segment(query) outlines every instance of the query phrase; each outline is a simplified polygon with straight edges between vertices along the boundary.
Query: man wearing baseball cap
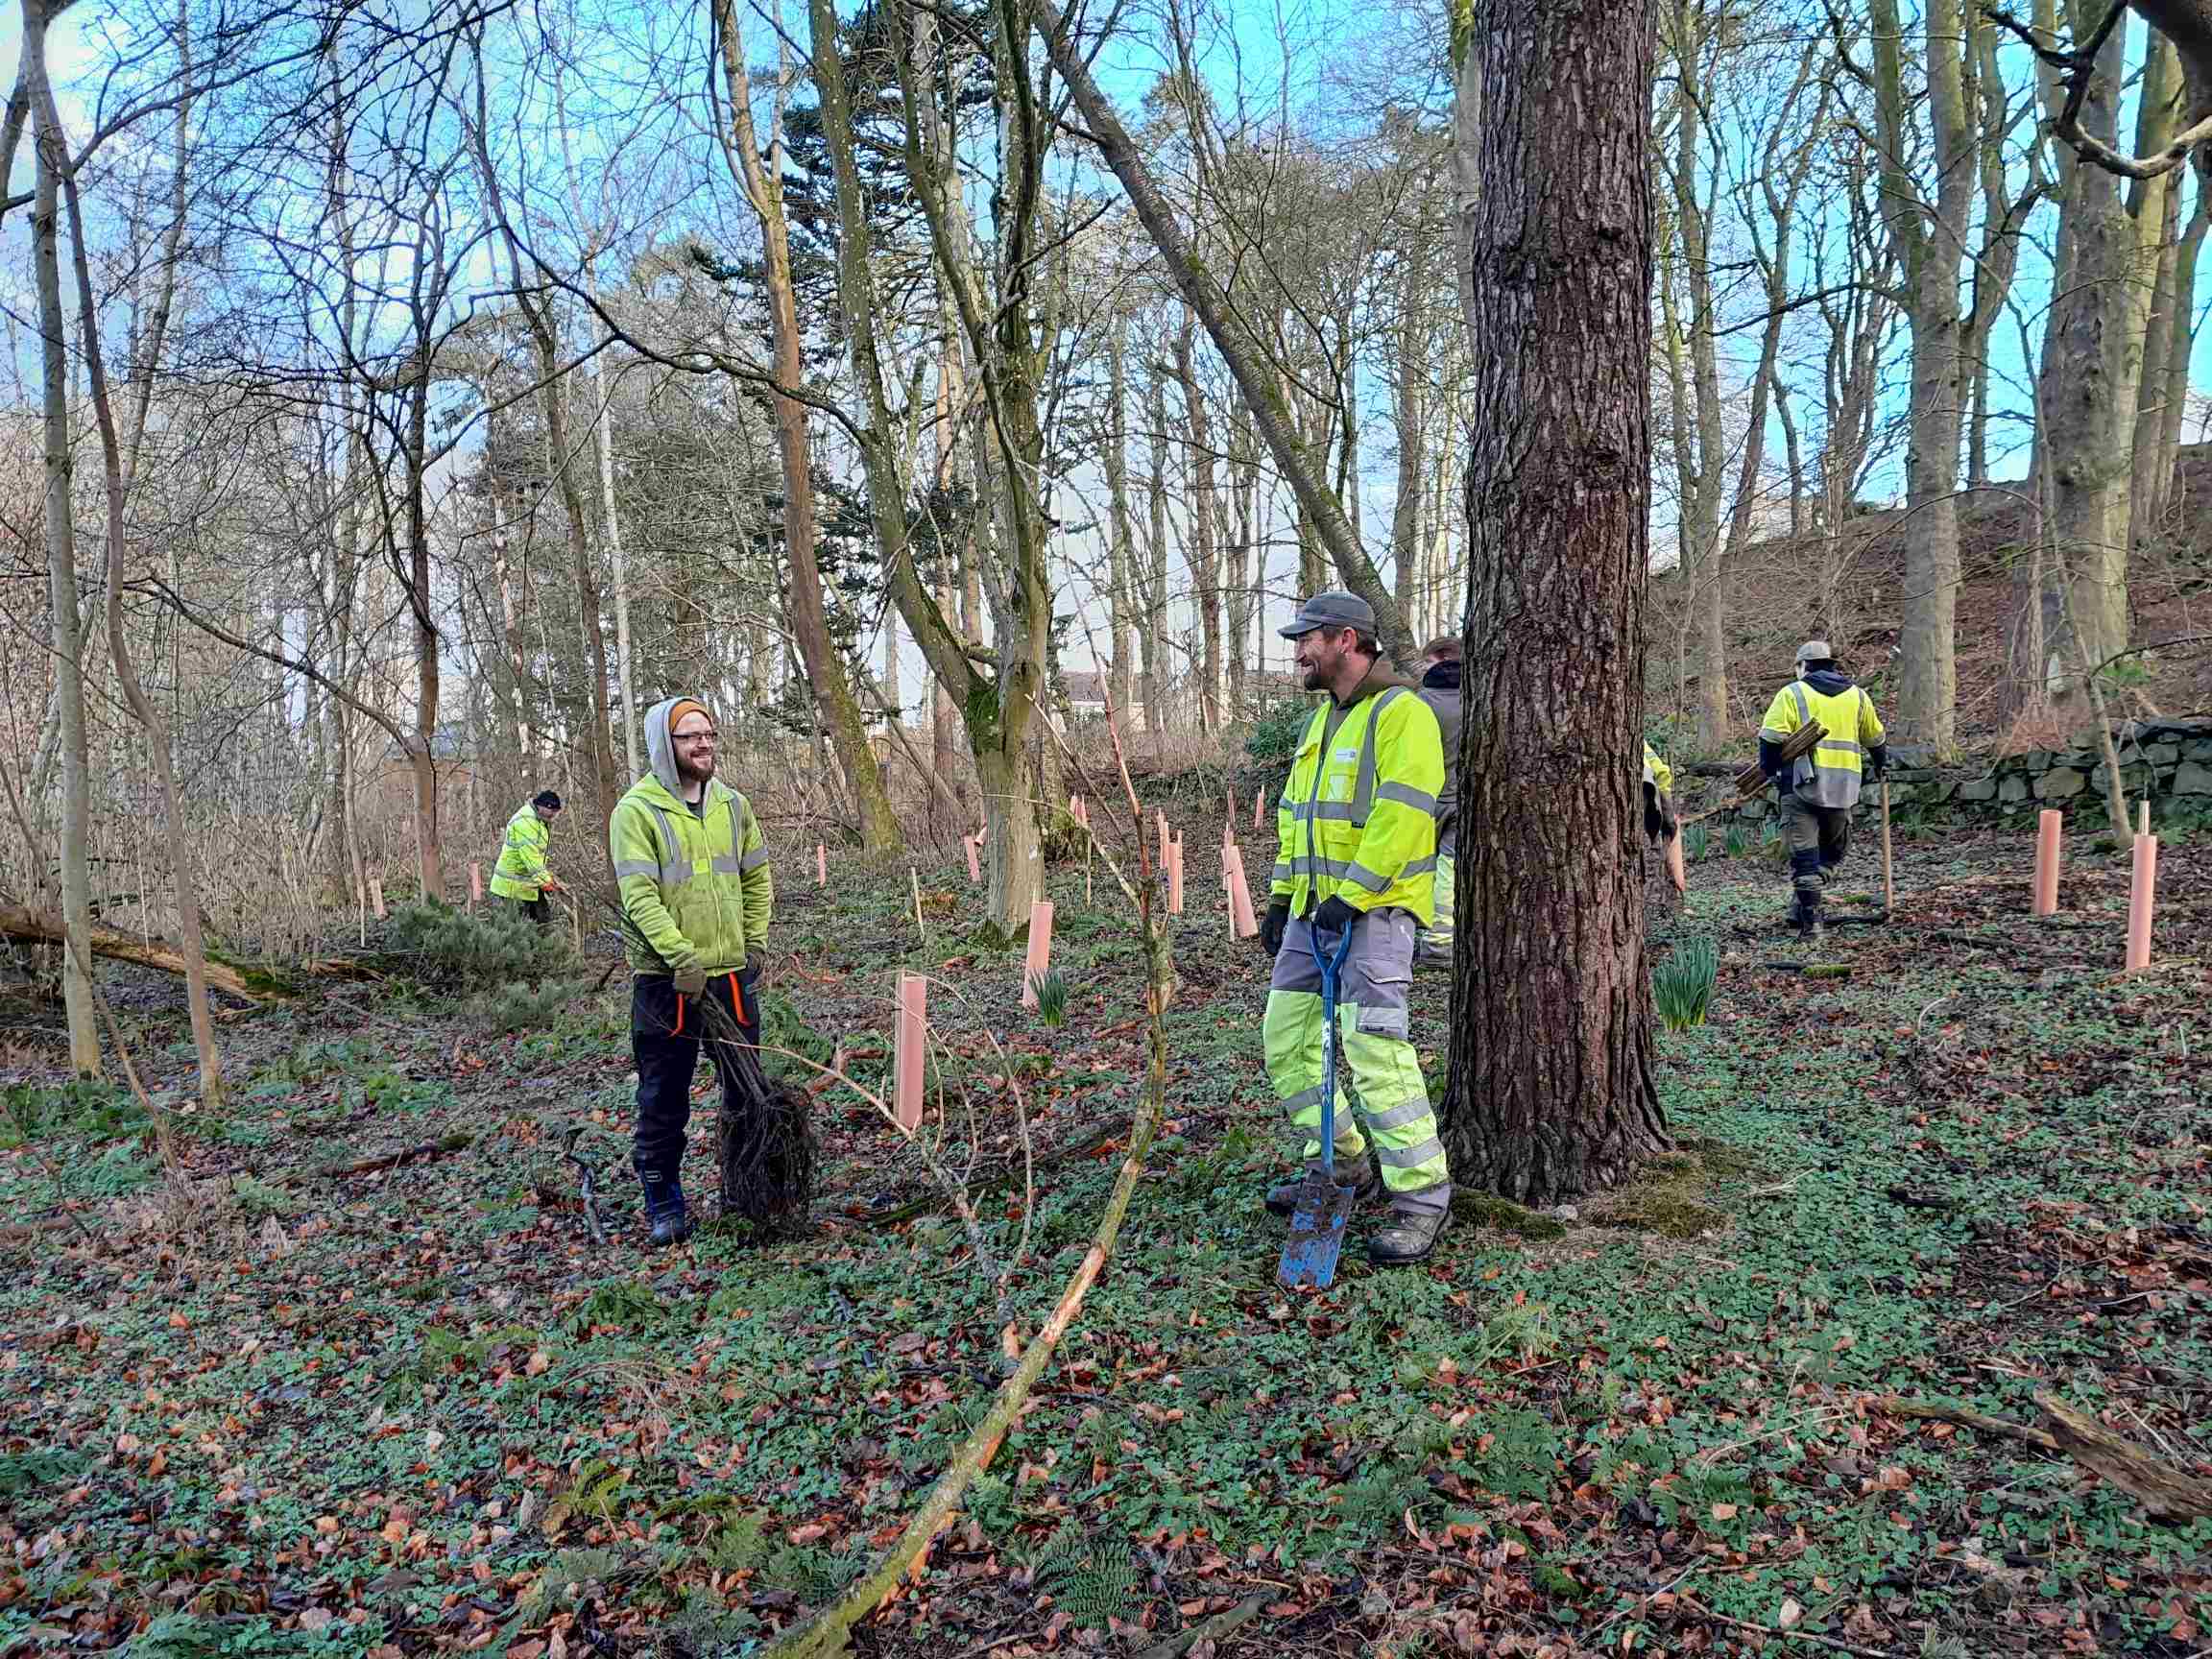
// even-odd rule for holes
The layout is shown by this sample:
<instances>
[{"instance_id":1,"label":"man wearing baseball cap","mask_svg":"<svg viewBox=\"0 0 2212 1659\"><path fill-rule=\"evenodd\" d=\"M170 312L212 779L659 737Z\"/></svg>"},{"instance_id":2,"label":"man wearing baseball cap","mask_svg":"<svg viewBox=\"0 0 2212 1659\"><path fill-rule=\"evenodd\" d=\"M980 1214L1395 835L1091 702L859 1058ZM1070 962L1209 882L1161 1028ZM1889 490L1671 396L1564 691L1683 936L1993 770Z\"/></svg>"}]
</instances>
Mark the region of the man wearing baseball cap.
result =
<instances>
[{"instance_id":1,"label":"man wearing baseball cap","mask_svg":"<svg viewBox=\"0 0 2212 1659\"><path fill-rule=\"evenodd\" d=\"M1310 1166L1321 1162L1321 978L1315 949L1332 953L1350 935L1338 984L1338 1040L1358 1115L1340 1100L1334 1117L1337 1179L1355 1185L1363 1200L1387 1194L1390 1215L1367 1242L1370 1260L1382 1266L1419 1262L1431 1253L1448 1218L1452 1188L1444 1150L1408 1029L1408 997L1417 934L1432 923L1437 815L1445 772L1438 718L1413 689L1380 661L1374 613L1365 600L1334 589L1309 598L1281 636L1293 640L1306 689L1330 693L1305 729L1278 812L1279 854L1262 938L1276 960L1262 1030L1267 1070L1287 1116L1307 1137L1302 1152ZM1279 1215L1293 1212L1299 1182L1271 1189L1266 1207Z\"/></svg>"},{"instance_id":2,"label":"man wearing baseball cap","mask_svg":"<svg viewBox=\"0 0 2212 1659\"><path fill-rule=\"evenodd\" d=\"M1777 787L1781 824L1790 854L1793 897L1789 918L1808 942L1818 942L1823 934L1822 889L1848 852L1851 811L1860 798L1863 771L1868 763L1878 779L1887 762L1886 733L1867 693L1839 669L1830 642L1815 638L1802 644L1795 655L1798 676L1776 693L1765 716L1760 734L1760 767ZM1788 737L1815 719L1826 733L1813 751L1790 762L1779 757Z\"/></svg>"}]
</instances>

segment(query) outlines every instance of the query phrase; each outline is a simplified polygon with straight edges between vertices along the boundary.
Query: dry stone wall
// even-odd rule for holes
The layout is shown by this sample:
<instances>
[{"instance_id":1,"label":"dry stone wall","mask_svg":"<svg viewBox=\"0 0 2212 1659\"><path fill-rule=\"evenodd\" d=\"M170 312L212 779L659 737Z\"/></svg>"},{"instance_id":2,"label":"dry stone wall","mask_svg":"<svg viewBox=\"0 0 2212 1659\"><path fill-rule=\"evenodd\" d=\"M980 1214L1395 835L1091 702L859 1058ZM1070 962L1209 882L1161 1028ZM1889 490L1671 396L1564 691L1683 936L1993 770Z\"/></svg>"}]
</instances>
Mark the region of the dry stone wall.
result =
<instances>
[{"instance_id":1,"label":"dry stone wall","mask_svg":"<svg viewBox=\"0 0 2212 1659\"><path fill-rule=\"evenodd\" d=\"M1915 808L1925 813L2028 814L2044 808L2083 809L2102 819L2111 788L2110 770L2098 744L2060 751L2034 751L1961 766L1936 766L1927 753L1901 746L1891 748L1889 776L1893 809ZM2131 722L2115 732L2123 788L2130 804L2149 796L2155 819L2170 811L2186 818L2212 817L2212 717ZM1768 801L1749 805L1742 815L1757 819L1772 810ZM1875 796L1868 790L1862 810L1871 810Z\"/></svg>"}]
</instances>

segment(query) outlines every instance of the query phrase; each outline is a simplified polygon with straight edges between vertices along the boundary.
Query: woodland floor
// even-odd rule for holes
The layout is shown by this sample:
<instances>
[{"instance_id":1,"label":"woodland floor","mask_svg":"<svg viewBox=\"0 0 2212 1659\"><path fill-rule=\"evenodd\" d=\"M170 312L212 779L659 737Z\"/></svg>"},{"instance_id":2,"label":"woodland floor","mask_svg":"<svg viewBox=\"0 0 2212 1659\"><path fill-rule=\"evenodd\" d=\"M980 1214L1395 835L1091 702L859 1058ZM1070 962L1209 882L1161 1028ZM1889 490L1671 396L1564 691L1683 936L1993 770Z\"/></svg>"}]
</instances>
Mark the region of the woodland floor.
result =
<instances>
[{"instance_id":1,"label":"woodland floor","mask_svg":"<svg viewBox=\"0 0 2212 1659\"><path fill-rule=\"evenodd\" d=\"M2212 1650L2212 1521L2153 1526L2128 1495L2032 1445L1885 1412L1889 1392L2033 1422L2038 1388L2080 1404L2180 1466L2212 1472L2211 844L2186 835L2164 849L2159 965L2121 980L2125 865L2076 846L2058 921L2029 923L2026 842L1927 829L1905 837L1891 924L1836 928L1819 956L1850 976L1808 979L1777 920L1786 884L1757 850L1695 865L1687 917L1653 914L1656 941L1714 935L1723 959L1709 1023L1661 1040L1660 1090L1685 1149L1645 1187L1551 1217L1461 1220L1428 1269L1375 1274L1350 1251L1334 1289L1293 1301L1272 1283L1281 1233L1256 1200L1288 1157L1257 1060L1264 959L1228 939L1193 813L1192 913L1180 924L1168 1126L1105 1276L921 1583L858 1633L863 1655L1158 1654L1214 1614L1249 1611L1198 1656L1489 1653L2202 1654ZM741 1653L854 1577L894 1535L997 1384L993 1295L879 1119L847 1094L816 1099L824 1163L814 1238L760 1247L712 1230L671 1255L645 1252L628 1166L627 998L589 980L549 1028L493 1037L401 985L353 989L228 1022L236 1098L220 1120L182 1120L183 1185L165 1177L139 1109L111 1087L56 1088L19 1046L0 1154L0 1651L389 1656L471 1648L533 1659ZM1056 960L1074 989L1062 1029L1016 1009L1019 958L958 944L977 906L961 871L925 871L930 950L918 949L903 868L823 895L785 871L768 1041L815 1054L884 1046L891 967L926 965L966 998L932 1002L988 1123L979 1186L996 1245L1011 1248L1024 1207L1004 1170L1009 1070L1028 1101L1041 1155L1018 1302L1030 1328L1073 1268L1114 1171L1142 1063L1139 960L1118 907L1060 873ZM116 973L110 980L156 1085L182 1094L190 1061L172 987ZM602 1173L610 1242L594 1246L558 1142L572 1122ZM711 1204L711 1097L701 1096L688 1187ZM1417 1029L1442 1041L1443 981L1423 978ZM331 1173L412 1146L412 1162Z\"/></svg>"}]
</instances>

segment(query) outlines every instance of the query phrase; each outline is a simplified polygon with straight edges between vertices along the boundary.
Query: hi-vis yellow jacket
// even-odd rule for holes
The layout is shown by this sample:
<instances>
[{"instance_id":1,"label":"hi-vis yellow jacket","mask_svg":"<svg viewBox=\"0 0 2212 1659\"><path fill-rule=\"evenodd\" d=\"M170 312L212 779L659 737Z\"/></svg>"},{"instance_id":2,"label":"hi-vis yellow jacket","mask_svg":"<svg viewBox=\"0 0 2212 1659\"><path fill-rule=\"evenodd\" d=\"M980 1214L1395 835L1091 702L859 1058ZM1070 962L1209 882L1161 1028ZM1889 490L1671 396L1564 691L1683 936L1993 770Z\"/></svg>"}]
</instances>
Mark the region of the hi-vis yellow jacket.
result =
<instances>
[{"instance_id":1,"label":"hi-vis yellow jacket","mask_svg":"<svg viewBox=\"0 0 2212 1659\"><path fill-rule=\"evenodd\" d=\"M532 805L526 802L509 822L490 887L494 896L526 902L538 901L550 876L548 865L549 827Z\"/></svg>"},{"instance_id":2,"label":"hi-vis yellow jacket","mask_svg":"<svg viewBox=\"0 0 2212 1659\"><path fill-rule=\"evenodd\" d=\"M1279 855L1270 884L1272 897L1299 916L1331 897L1341 897L1358 911L1403 907L1424 926L1432 924L1438 795L1445 780L1440 732L1435 715L1411 687L1377 670L1341 708L1333 699L1316 709L1303 735L1278 812Z\"/></svg>"},{"instance_id":3,"label":"hi-vis yellow jacket","mask_svg":"<svg viewBox=\"0 0 2212 1659\"><path fill-rule=\"evenodd\" d=\"M1643 745L1643 781L1653 785L1660 794L1671 796L1673 774L1671 766L1646 741Z\"/></svg>"},{"instance_id":4,"label":"hi-vis yellow jacket","mask_svg":"<svg viewBox=\"0 0 2212 1659\"><path fill-rule=\"evenodd\" d=\"M773 908L773 875L759 822L744 797L715 778L708 781L699 808L684 801L667 728L673 697L649 709L645 723L650 772L621 796L609 822L609 845L620 900L628 959L635 974L674 974L695 966L710 977L741 969L767 933Z\"/></svg>"},{"instance_id":5,"label":"hi-vis yellow jacket","mask_svg":"<svg viewBox=\"0 0 2212 1659\"><path fill-rule=\"evenodd\" d=\"M1865 691L1840 673L1819 670L1784 685L1773 698L1764 719L1760 735L1762 743L1779 743L1811 720L1818 720L1826 733L1813 753L1798 758L1791 764L1791 785L1801 798L1826 807L1854 807L1860 797L1864 752L1885 744L1885 731ZM1809 797L1804 786L1814 785Z\"/></svg>"}]
</instances>

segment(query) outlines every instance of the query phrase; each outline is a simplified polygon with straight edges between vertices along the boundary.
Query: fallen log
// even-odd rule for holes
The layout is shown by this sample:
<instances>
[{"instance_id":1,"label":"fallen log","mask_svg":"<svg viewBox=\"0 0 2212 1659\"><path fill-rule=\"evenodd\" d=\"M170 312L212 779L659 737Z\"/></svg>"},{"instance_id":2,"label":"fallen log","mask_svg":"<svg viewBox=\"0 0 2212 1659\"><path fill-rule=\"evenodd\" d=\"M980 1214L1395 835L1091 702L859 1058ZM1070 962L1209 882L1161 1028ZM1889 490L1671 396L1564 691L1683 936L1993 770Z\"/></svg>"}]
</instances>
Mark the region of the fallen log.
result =
<instances>
[{"instance_id":1,"label":"fallen log","mask_svg":"<svg viewBox=\"0 0 2212 1659\"><path fill-rule=\"evenodd\" d=\"M2051 1453L2059 1450L2056 1439L2046 1431L1961 1407L1906 1398L1891 1394L1870 1402L1874 1408L1888 1415L1946 1423L1968 1429L1984 1434L2017 1439Z\"/></svg>"},{"instance_id":2,"label":"fallen log","mask_svg":"<svg viewBox=\"0 0 2212 1659\"><path fill-rule=\"evenodd\" d=\"M2212 1480L2176 1467L2147 1452L2090 1416L2047 1392L2037 1392L2033 1398L2056 1445L2079 1464L2135 1498L2152 1521L2180 1524L2212 1515Z\"/></svg>"},{"instance_id":3,"label":"fallen log","mask_svg":"<svg viewBox=\"0 0 2212 1659\"><path fill-rule=\"evenodd\" d=\"M1963 1407L1887 1395L1870 1400L1871 1408L1890 1415L1952 1423L1984 1434L2014 1438L2048 1452L2058 1453L2137 1500L2152 1521L2178 1524L2212 1516L2212 1481L2151 1454L2089 1415L2044 1390L2032 1396L2045 1421L2042 1427L2021 1424Z\"/></svg>"},{"instance_id":4,"label":"fallen log","mask_svg":"<svg viewBox=\"0 0 2212 1659\"><path fill-rule=\"evenodd\" d=\"M92 926L90 943L94 955L158 970L181 976L187 972L184 956L173 947L96 925ZM0 935L58 945L64 940L61 919L52 913L11 904L0 904ZM210 958L205 965L206 983L226 995L249 1002L259 1002L265 994L251 987L239 971Z\"/></svg>"}]
</instances>

